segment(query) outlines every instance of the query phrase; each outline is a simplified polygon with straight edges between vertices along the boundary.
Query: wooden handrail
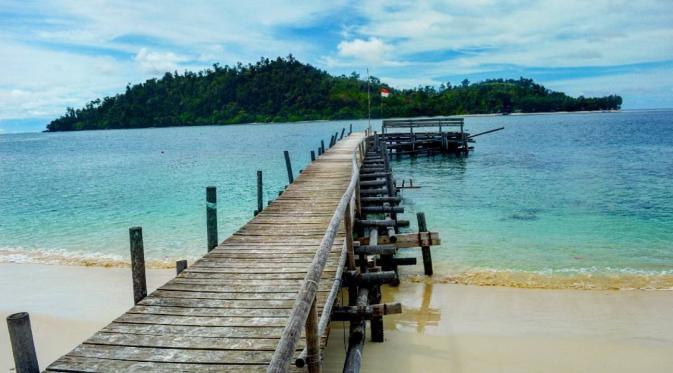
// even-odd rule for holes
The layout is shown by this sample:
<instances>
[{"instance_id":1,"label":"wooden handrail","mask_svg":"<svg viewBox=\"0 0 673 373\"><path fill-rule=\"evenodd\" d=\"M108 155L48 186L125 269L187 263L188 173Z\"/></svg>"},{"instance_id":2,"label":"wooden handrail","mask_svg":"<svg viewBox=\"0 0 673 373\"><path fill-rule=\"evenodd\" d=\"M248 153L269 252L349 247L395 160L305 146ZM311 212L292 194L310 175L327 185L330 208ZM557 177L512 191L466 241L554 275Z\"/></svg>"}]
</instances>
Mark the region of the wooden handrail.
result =
<instances>
[{"instance_id":1,"label":"wooden handrail","mask_svg":"<svg viewBox=\"0 0 673 373\"><path fill-rule=\"evenodd\" d=\"M294 303L288 323L285 327L267 370L268 373L279 373L287 371L294 353L296 344L306 323L311 306L315 298L319 281L325 266L340 224L353 195L359 179L359 165L355 153L352 160L353 170L350 182L333 215L326 231L304 279L302 286Z\"/></svg>"}]
</instances>

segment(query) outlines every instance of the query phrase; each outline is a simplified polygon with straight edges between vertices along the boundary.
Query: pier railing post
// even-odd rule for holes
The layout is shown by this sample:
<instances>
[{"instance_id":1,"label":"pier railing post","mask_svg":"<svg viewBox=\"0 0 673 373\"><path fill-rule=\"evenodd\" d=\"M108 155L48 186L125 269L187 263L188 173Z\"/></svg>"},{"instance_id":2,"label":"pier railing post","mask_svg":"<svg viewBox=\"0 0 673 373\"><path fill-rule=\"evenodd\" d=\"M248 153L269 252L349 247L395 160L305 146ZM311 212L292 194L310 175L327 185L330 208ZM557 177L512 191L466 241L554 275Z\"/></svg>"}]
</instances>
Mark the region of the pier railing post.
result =
<instances>
[{"instance_id":1,"label":"pier railing post","mask_svg":"<svg viewBox=\"0 0 673 373\"><path fill-rule=\"evenodd\" d=\"M16 373L39 373L39 368L32 332L29 314L25 312L21 312L10 315L6 318L9 332L10 342L12 349Z\"/></svg>"},{"instance_id":2,"label":"pier railing post","mask_svg":"<svg viewBox=\"0 0 673 373\"><path fill-rule=\"evenodd\" d=\"M177 261L176 262L176 274L178 275L182 272L188 267L187 260L179 260Z\"/></svg>"},{"instance_id":3,"label":"pier railing post","mask_svg":"<svg viewBox=\"0 0 673 373\"><path fill-rule=\"evenodd\" d=\"M343 128L342 129L339 140L343 139L345 132L345 127Z\"/></svg>"},{"instance_id":4,"label":"pier railing post","mask_svg":"<svg viewBox=\"0 0 673 373\"><path fill-rule=\"evenodd\" d=\"M316 296L314 298L310 308L306 322L305 328L307 349L306 360L308 371L311 373L320 373L321 371L320 340L318 324L318 315L316 301Z\"/></svg>"},{"instance_id":5,"label":"pier railing post","mask_svg":"<svg viewBox=\"0 0 673 373\"><path fill-rule=\"evenodd\" d=\"M285 165L286 163L287 172L288 176L289 184L292 184L294 180L293 175L290 158L289 153L288 151L284 151Z\"/></svg>"},{"instance_id":6,"label":"pier railing post","mask_svg":"<svg viewBox=\"0 0 673 373\"><path fill-rule=\"evenodd\" d=\"M209 252L217 246L218 242L217 215L217 206L216 187L212 186L206 187L206 201L207 223L207 251Z\"/></svg>"},{"instance_id":7,"label":"pier railing post","mask_svg":"<svg viewBox=\"0 0 673 373\"><path fill-rule=\"evenodd\" d=\"M257 170L257 210L255 214L256 215L260 213L263 209L263 175L261 170Z\"/></svg>"},{"instance_id":8,"label":"pier railing post","mask_svg":"<svg viewBox=\"0 0 673 373\"><path fill-rule=\"evenodd\" d=\"M349 136L351 135L353 130L352 127L352 123L350 123L349 126L349 130L348 134Z\"/></svg>"},{"instance_id":9,"label":"pier railing post","mask_svg":"<svg viewBox=\"0 0 673 373\"><path fill-rule=\"evenodd\" d=\"M325 152L325 145L324 140L321 140L321 146L319 154L324 154Z\"/></svg>"},{"instance_id":10,"label":"pier railing post","mask_svg":"<svg viewBox=\"0 0 673 373\"><path fill-rule=\"evenodd\" d=\"M431 255L430 246L422 246L422 254L424 267L424 271L425 275L430 276L433 274L432 260ZM418 226L419 232L428 232L425 216L423 212L418 212L417 215Z\"/></svg>"},{"instance_id":11,"label":"pier railing post","mask_svg":"<svg viewBox=\"0 0 673 373\"><path fill-rule=\"evenodd\" d=\"M310 153L311 160L312 162L315 161L316 157L315 155L315 151L311 150Z\"/></svg>"},{"instance_id":12,"label":"pier railing post","mask_svg":"<svg viewBox=\"0 0 673 373\"><path fill-rule=\"evenodd\" d=\"M133 288L134 300L134 304L138 303L147 296L147 291L144 256L144 248L142 232L142 227L133 227L129 229L130 241L131 263Z\"/></svg>"}]
</instances>

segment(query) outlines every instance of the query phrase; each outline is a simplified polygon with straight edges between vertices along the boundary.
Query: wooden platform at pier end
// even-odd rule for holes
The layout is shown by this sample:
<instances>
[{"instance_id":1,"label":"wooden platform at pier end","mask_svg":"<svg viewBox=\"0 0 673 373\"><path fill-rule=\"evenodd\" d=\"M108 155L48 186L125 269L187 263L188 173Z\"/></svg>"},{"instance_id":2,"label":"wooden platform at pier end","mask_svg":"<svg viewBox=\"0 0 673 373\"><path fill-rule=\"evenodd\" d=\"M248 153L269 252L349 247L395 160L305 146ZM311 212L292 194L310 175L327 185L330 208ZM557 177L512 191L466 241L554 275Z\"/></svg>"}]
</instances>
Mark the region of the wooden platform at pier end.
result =
<instances>
[{"instance_id":1,"label":"wooden platform at pier end","mask_svg":"<svg viewBox=\"0 0 673 373\"><path fill-rule=\"evenodd\" d=\"M265 371L291 313L293 304L311 262L339 202L351 181L353 156L364 137L363 133L354 133L339 142L306 168L280 197L244 226L209 253L73 350L50 365L45 370L59 372L148 371L176 372L181 371ZM344 238L342 225L334 243L318 288L317 303L320 313L330 289L333 285ZM297 356L304 346L303 336L296 348Z\"/></svg>"}]
</instances>

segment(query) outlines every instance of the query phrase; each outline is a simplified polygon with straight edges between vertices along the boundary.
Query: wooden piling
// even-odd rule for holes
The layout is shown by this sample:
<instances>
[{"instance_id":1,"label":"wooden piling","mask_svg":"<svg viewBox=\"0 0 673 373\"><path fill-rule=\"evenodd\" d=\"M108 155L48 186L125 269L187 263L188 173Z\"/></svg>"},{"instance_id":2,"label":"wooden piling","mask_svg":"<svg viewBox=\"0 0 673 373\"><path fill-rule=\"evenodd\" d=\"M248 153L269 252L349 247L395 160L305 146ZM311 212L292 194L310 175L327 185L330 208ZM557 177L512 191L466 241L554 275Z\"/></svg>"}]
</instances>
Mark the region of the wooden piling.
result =
<instances>
[{"instance_id":1,"label":"wooden piling","mask_svg":"<svg viewBox=\"0 0 673 373\"><path fill-rule=\"evenodd\" d=\"M216 187L212 186L208 186L206 190L207 234L207 251L209 252L218 245L217 213L217 208Z\"/></svg>"},{"instance_id":2,"label":"wooden piling","mask_svg":"<svg viewBox=\"0 0 673 373\"><path fill-rule=\"evenodd\" d=\"M343 370L344 373L359 373L362 362L362 351L364 346L365 334L365 321L363 319L356 321L351 321L349 343ZM356 303L358 308L366 308L368 304L369 292L367 288L360 288Z\"/></svg>"},{"instance_id":3,"label":"wooden piling","mask_svg":"<svg viewBox=\"0 0 673 373\"><path fill-rule=\"evenodd\" d=\"M431 255L430 246L422 246L422 254L423 258L424 270L425 275L430 276L433 274L432 260ZM419 232L428 232L427 227L425 216L423 212L418 212L417 215L418 226Z\"/></svg>"},{"instance_id":4,"label":"wooden piling","mask_svg":"<svg viewBox=\"0 0 673 373\"><path fill-rule=\"evenodd\" d=\"M261 170L258 170L257 173L257 214L262 212L264 206L263 203L263 174Z\"/></svg>"},{"instance_id":5,"label":"wooden piling","mask_svg":"<svg viewBox=\"0 0 673 373\"><path fill-rule=\"evenodd\" d=\"M10 342L12 349L16 373L39 373L39 367L32 332L29 314L25 312L21 312L10 315L6 318L8 327Z\"/></svg>"},{"instance_id":6,"label":"wooden piling","mask_svg":"<svg viewBox=\"0 0 673 373\"><path fill-rule=\"evenodd\" d=\"M312 162L315 161L316 157L315 155L315 151L311 150L310 153L310 157Z\"/></svg>"},{"instance_id":7,"label":"wooden piling","mask_svg":"<svg viewBox=\"0 0 673 373\"><path fill-rule=\"evenodd\" d=\"M321 373L321 363L320 338L318 324L318 315L316 302L316 298L314 298L307 317L305 328L307 350L306 359L306 363L309 373Z\"/></svg>"},{"instance_id":8,"label":"wooden piling","mask_svg":"<svg viewBox=\"0 0 673 373\"><path fill-rule=\"evenodd\" d=\"M350 123L349 126L349 130L348 135L351 135L353 130L352 127L352 123Z\"/></svg>"},{"instance_id":9,"label":"wooden piling","mask_svg":"<svg viewBox=\"0 0 673 373\"><path fill-rule=\"evenodd\" d=\"M294 180L293 175L290 158L289 153L288 151L284 151L284 155L287 172L288 176L289 184L292 184Z\"/></svg>"},{"instance_id":10,"label":"wooden piling","mask_svg":"<svg viewBox=\"0 0 673 373\"><path fill-rule=\"evenodd\" d=\"M325 145L324 140L321 140L321 150L320 154L324 154L325 152Z\"/></svg>"},{"instance_id":11,"label":"wooden piling","mask_svg":"<svg viewBox=\"0 0 673 373\"><path fill-rule=\"evenodd\" d=\"M176 274L178 275L186 269L187 269L188 265L187 260L180 260L176 261Z\"/></svg>"},{"instance_id":12,"label":"wooden piling","mask_svg":"<svg viewBox=\"0 0 673 373\"><path fill-rule=\"evenodd\" d=\"M147 296L147 291L144 256L144 249L142 233L142 227L133 227L129 229L132 277L134 300L134 304L138 303Z\"/></svg>"},{"instance_id":13,"label":"wooden piling","mask_svg":"<svg viewBox=\"0 0 673 373\"><path fill-rule=\"evenodd\" d=\"M339 140L343 139L345 132L345 128L342 128L341 134L340 135Z\"/></svg>"}]
</instances>

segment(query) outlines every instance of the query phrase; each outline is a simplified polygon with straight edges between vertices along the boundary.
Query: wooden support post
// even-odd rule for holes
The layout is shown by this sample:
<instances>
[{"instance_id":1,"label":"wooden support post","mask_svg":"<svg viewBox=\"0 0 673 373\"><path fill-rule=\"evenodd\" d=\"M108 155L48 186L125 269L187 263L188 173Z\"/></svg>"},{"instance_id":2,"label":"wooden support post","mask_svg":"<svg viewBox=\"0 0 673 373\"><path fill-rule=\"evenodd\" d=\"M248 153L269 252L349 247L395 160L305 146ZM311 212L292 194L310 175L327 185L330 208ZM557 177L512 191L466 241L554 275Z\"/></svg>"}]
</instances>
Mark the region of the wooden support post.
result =
<instances>
[{"instance_id":1,"label":"wooden support post","mask_svg":"<svg viewBox=\"0 0 673 373\"><path fill-rule=\"evenodd\" d=\"M310 153L312 163L314 160L315 162L316 157L315 155L315 151L311 150Z\"/></svg>"},{"instance_id":2,"label":"wooden support post","mask_svg":"<svg viewBox=\"0 0 673 373\"><path fill-rule=\"evenodd\" d=\"M178 275L186 269L187 269L188 265L187 260L180 260L176 261L176 274Z\"/></svg>"},{"instance_id":3,"label":"wooden support post","mask_svg":"<svg viewBox=\"0 0 673 373\"><path fill-rule=\"evenodd\" d=\"M288 151L284 151L284 155L287 172L288 176L289 184L292 184L294 180L293 175L290 158L289 153Z\"/></svg>"},{"instance_id":4,"label":"wooden support post","mask_svg":"<svg viewBox=\"0 0 673 373\"><path fill-rule=\"evenodd\" d=\"M362 351L364 346L365 332L365 320L351 321L348 351L347 352L343 370L344 373L355 373L360 371L362 360ZM367 288L360 288L356 304L359 307L366 307L368 303L369 292Z\"/></svg>"},{"instance_id":5,"label":"wooden support post","mask_svg":"<svg viewBox=\"0 0 673 373\"><path fill-rule=\"evenodd\" d=\"M335 132L334 137L334 144L335 146L338 140L338 138L339 132L337 132L339 131Z\"/></svg>"},{"instance_id":6,"label":"wooden support post","mask_svg":"<svg viewBox=\"0 0 673 373\"><path fill-rule=\"evenodd\" d=\"M345 132L345 128L342 128L342 129L339 140L343 139Z\"/></svg>"},{"instance_id":7,"label":"wooden support post","mask_svg":"<svg viewBox=\"0 0 673 373\"><path fill-rule=\"evenodd\" d=\"M138 303L147 296L147 291L144 256L144 249L142 233L142 227L133 227L129 229L130 239L131 266L132 272L133 291L134 297L134 304Z\"/></svg>"},{"instance_id":8,"label":"wooden support post","mask_svg":"<svg viewBox=\"0 0 673 373\"><path fill-rule=\"evenodd\" d=\"M255 215L256 215L262 212L264 206L263 205L263 174L261 170L257 170L257 211Z\"/></svg>"},{"instance_id":9,"label":"wooden support post","mask_svg":"<svg viewBox=\"0 0 673 373\"><path fill-rule=\"evenodd\" d=\"M10 315L6 318L8 327L10 342L12 349L16 373L39 373L39 368L32 332L29 314L25 312L21 312Z\"/></svg>"},{"instance_id":10,"label":"wooden support post","mask_svg":"<svg viewBox=\"0 0 673 373\"><path fill-rule=\"evenodd\" d=\"M325 152L325 147L324 140L321 140L321 150L320 154L324 154Z\"/></svg>"},{"instance_id":11,"label":"wooden support post","mask_svg":"<svg viewBox=\"0 0 673 373\"><path fill-rule=\"evenodd\" d=\"M319 373L321 370L321 361L320 340L318 324L318 315L316 303L316 298L314 298L307 317L305 328L307 350L306 359L305 357L307 368L310 373Z\"/></svg>"},{"instance_id":12,"label":"wooden support post","mask_svg":"<svg viewBox=\"0 0 673 373\"><path fill-rule=\"evenodd\" d=\"M217 208L216 187L212 186L206 187L206 201L207 223L207 251L209 252L217 246L218 242L217 215Z\"/></svg>"},{"instance_id":13,"label":"wooden support post","mask_svg":"<svg viewBox=\"0 0 673 373\"><path fill-rule=\"evenodd\" d=\"M344 216L344 226L346 239L347 251L347 267L350 271L355 269L355 261L353 243L353 226L351 210L352 210L352 205L349 201L346 208L346 212Z\"/></svg>"},{"instance_id":14,"label":"wooden support post","mask_svg":"<svg viewBox=\"0 0 673 373\"><path fill-rule=\"evenodd\" d=\"M352 123L350 123L349 126L349 130L348 135L350 136L352 133Z\"/></svg>"},{"instance_id":15,"label":"wooden support post","mask_svg":"<svg viewBox=\"0 0 673 373\"><path fill-rule=\"evenodd\" d=\"M432 261L431 255L430 246L422 246L422 252L424 268L424 273L428 276L432 276L433 272ZM419 232L428 232L427 227L425 216L423 212L419 212L417 215L418 226Z\"/></svg>"},{"instance_id":16,"label":"wooden support post","mask_svg":"<svg viewBox=\"0 0 673 373\"><path fill-rule=\"evenodd\" d=\"M318 149L318 156L321 156L323 153L322 149L320 146Z\"/></svg>"}]
</instances>

